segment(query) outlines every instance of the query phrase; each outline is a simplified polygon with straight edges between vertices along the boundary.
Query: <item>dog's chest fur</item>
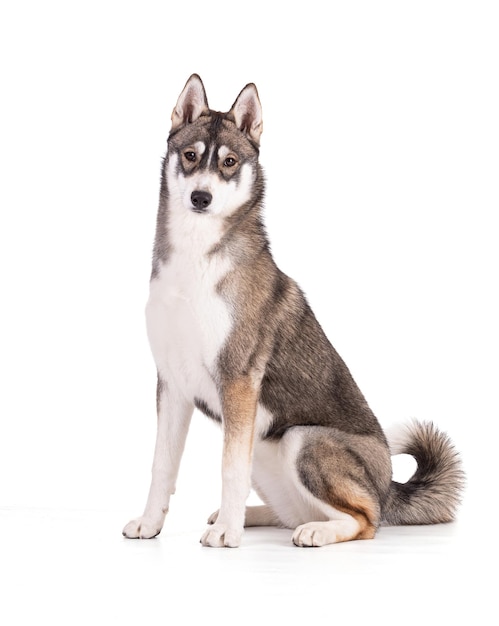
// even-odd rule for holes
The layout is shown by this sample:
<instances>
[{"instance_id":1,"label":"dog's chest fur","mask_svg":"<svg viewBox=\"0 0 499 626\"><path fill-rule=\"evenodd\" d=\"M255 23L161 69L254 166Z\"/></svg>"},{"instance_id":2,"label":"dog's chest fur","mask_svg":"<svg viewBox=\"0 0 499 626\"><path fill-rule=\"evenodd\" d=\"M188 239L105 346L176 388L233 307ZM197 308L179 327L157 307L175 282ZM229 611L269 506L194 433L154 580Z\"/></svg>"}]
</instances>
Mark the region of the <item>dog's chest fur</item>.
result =
<instances>
[{"instance_id":1,"label":"dog's chest fur","mask_svg":"<svg viewBox=\"0 0 499 626\"><path fill-rule=\"evenodd\" d=\"M216 387L217 372L216 367L217 358L230 333L232 322L229 307L219 293L218 285L232 268L229 258L209 252L213 242L217 237L218 221L207 216L172 212L169 221L170 229L171 251L167 260L160 267L150 285L150 295L146 311L148 333L152 351L161 377L165 380L173 380L188 400L201 399L217 412L221 409Z\"/></svg>"}]
</instances>

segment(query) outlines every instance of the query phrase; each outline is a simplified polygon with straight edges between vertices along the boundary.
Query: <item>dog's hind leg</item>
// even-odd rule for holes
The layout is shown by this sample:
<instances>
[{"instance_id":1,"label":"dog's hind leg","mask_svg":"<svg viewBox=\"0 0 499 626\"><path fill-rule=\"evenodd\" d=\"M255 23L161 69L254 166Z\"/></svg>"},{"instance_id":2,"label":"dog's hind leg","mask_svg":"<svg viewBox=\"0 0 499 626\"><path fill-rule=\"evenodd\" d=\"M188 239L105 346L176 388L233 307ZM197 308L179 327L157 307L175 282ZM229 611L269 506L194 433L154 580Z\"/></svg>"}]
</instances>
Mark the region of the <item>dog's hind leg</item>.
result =
<instances>
[{"instance_id":1,"label":"dog's hind leg","mask_svg":"<svg viewBox=\"0 0 499 626\"><path fill-rule=\"evenodd\" d=\"M266 526L279 526L280 522L271 507L267 505L261 505L257 506L250 506L246 507L245 522L245 527Z\"/></svg>"},{"instance_id":2,"label":"dog's hind leg","mask_svg":"<svg viewBox=\"0 0 499 626\"><path fill-rule=\"evenodd\" d=\"M264 441L255 449L254 482L263 501L269 505L282 526L294 529L293 542L298 546L318 546L358 539L366 539L374 537L380 518L380 503L389 486L391 478L390 456L385 442L374 436L362 436L345 433L332 427L291 427L278 442Z\"/></svg>"},{"instance_id":3,"label":"dog's hind leg","mask_svg":"<svg viewBox=\"0 0 499 626\"><path fill-rule=\"evenodd\" d=\"M281 525L277 517L270 506L264 505L259 505L255 506L247 506L245 512L245 520L244 525L245 527L268 526L279 526ZM216 523L219 513L218 509L208 518L208 524L212 524Z\"/></svg>"},{"instance_id":4,"label":"dog's hind leg","mask_svg":"<svg viewBox=\"0 0 499 626\"><path fill-rule=\"evenodd\" d=\"M304 433L301 448L295 460L297 477L300 482L300 492L305 490L316 500L318 509L327 519L308 521L297 526L293 535L293 543L298 546L318 546L359 539L369 539L374 537L380 520L380 496L385 491L390 478L390 468L389 455L385 444L373 437L353 435L332 429L322 428Z\"/></svg>"}]
</instances>

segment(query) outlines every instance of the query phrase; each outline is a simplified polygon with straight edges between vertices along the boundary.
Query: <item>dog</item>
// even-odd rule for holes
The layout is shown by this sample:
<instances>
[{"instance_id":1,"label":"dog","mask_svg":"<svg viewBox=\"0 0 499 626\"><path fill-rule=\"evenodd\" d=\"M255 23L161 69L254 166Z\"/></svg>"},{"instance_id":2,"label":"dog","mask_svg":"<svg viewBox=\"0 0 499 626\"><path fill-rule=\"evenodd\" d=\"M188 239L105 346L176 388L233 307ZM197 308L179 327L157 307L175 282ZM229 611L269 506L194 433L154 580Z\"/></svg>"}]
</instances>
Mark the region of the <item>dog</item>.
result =
<instances>
[{"instance_id":1,"label":"dog","mask_svg":"<svg viewBox=\"0 0 499 626\"><path fill-rule=\"evenodd\" d=\"M309 547L374 537L380 524L430 524L453 521L465 481L460 458L449 438L431 423L413 422L401 428L389 441L346 366L325 335L300 288L274 263L262 218L264 175L258 158L263 115L257 89L252 82L244 87L227 113L210 110L201 77L194 73L188 80L174 108L163 169L148 303L146 309L148 336L157 371L157 433L150 489L143 516L126 524L123 533L126 538L153 538L161 532L169 507L193 410L197 409L221 424L223 435L221 506L209 519L201 544L213 547L239 547L245 526L277 526L291 529L295 546ZM410 453L419 465L413 477L403 484L392 480L391 454ZM245 507L252 486L264 504Z\"/></svg>"}]
</instances>

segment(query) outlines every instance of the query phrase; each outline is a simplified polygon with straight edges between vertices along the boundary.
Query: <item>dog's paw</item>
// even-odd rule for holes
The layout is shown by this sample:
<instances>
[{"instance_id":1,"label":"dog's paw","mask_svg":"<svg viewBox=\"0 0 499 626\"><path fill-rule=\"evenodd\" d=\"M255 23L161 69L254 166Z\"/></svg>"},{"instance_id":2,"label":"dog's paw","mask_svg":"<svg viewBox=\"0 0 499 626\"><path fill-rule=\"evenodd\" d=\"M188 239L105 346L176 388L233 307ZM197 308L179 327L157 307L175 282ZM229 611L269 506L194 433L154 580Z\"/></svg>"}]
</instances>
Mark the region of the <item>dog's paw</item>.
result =
<instances>
[{"instance_id":1,"label":"dog's paw","mask_svg":"<svg viewBox=\"0 0 499 626\"><path fill-rule=\"evenodd\" d=\"M149 539L158 535L161 531L162 527L162 523L156 521L145 517L141 517L129 522L124 528L122 533L126 538L135 539Z\"/></svg>"},{"instance_id":2,"label":"dog's paw","mask_svg":"<svg viewBox=\"0 0 499 626\"><path fill-rule=\"evenodd\" d=\"M219 510L216 511L210 515L207 521L208 524L211 525L215 524L218 518L219 512Z\"/></svg>"},{"instance_id":3,"label":"dog's paw","mask_svg":"<svg viewBox=\"0 0 499 626\"><path fill-rule=\"evenodd\" d=\"M319 547L336 542L336 536L330 524L318 522L310 522L297 527L293 535L292 540L295 545L299 547Z\"/></svg>"},{"instance_id":4,"label":"dog's paw","mask_svg":"<svg viewBox=\"0 0 499 626\"><path fill-rule=\"evenodd\" d=\"M200 542L201 542L203 546L212 547L236 547L240 546L243 529L236 529L228 527L226 524L221 524L215 523L210 527L208 528L201 538Z\"/></svg>"}]
</instances>

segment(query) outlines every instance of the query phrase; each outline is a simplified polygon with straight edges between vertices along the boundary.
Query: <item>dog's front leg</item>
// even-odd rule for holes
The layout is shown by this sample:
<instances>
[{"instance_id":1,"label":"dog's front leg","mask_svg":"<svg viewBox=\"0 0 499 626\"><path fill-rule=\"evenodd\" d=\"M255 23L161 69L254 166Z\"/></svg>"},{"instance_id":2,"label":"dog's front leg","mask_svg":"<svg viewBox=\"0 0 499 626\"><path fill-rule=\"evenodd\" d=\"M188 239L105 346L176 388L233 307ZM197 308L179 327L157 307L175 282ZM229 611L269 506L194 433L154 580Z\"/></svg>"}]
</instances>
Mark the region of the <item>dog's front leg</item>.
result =
<instances>
[{"instance_id":1,"label":"dog's front leg","mask_svg":"<svg viewBox=\"0 0 499 626\"><path fill-rule=\"evenodd\" d=\"M152 538L160 533L169 507L170 496L175 493L175 486L180 463L193 410L193 406L185 400L179 392L158 377L157 402L157 433L149 494L143 515L127 524L123 530L123 535L128 538Z\"/></svg>"},{"instance_id":2,"label":"dog's front leg","mask_svg":"<svg viewBox=\"0 0 499 626\"><path fill-rule=\"evenodd\" d=\"M257 401L257 392L254 382L250 376L245 376L224 385L222 396L223 420L222 496L221 505L216 522L205 532L201 539L203 545L213 547L236 547L240 545L245 519L245 505L250 489L253 442Z\"/></svg>"}]
</instances>

